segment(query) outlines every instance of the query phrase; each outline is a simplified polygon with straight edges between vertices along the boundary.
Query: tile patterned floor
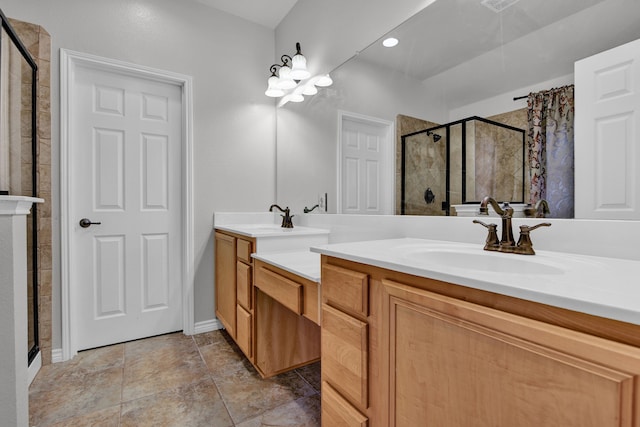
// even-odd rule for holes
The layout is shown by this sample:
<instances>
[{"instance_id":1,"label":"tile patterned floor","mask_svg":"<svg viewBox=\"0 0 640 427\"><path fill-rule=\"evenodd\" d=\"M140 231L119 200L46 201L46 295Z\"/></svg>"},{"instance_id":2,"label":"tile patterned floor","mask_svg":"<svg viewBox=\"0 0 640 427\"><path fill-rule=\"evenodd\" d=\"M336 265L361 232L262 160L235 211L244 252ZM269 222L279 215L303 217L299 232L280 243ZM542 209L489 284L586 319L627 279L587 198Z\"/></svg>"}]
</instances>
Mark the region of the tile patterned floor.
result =
<instances>
[{"instance_id":1,"label":"tile patterned floor","mask_svg":"<svg viewBox=\"0 0 640 427\"><path fill-rule=\"evenodd\" d=\"M319 362L263 381L224 330L189 337L177 333L81 352L72 361L43 366L30 388L30 426L113 426L246 427L275 426L316 427L320 425L320 370Z\"/></svg>"}]
</instances>

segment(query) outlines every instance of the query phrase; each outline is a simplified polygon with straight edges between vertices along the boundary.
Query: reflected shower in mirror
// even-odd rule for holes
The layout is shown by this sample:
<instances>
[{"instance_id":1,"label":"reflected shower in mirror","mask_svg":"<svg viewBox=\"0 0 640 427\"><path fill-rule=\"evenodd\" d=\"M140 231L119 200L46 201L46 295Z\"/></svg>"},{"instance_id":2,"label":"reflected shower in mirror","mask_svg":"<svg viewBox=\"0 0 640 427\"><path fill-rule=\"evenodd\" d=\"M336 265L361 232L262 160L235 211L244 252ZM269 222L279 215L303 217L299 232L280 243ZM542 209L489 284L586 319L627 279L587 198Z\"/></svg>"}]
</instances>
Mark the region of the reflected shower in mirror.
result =
<instances>
[{"instance_id":1,"label":"reflected shower in mirror","mask_svg":"<svg viewBox=\"0 0 640 427\"><path fill-rule=\"evenodd\" d=\"M495 199L512 203L522 203L525 199L525 130L498 122L478 117L470 117L457 121L432 127L401 136L401 179L400 183L401 201L401 214L412 215L456 215L453 205L468 204L478 204L485 195L491 194ZM407 122L409 118L398 118L399 123Z\"/></svg>"}]
</instances>

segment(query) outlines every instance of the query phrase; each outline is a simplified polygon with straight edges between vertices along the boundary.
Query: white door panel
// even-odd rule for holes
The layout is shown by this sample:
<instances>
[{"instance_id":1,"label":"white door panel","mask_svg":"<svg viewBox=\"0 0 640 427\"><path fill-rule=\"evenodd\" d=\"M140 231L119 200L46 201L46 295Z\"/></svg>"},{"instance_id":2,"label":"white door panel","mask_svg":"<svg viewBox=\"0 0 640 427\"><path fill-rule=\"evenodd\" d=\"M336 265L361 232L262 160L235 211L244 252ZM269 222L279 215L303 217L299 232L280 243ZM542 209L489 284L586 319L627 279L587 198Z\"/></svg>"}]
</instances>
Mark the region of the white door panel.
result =
<instances>
[{"instance_id":1,"label":"white door panel","mask_svg":"<svg viewBox=\"0 0 640 427\"><path fill-rule=\"evenodd\" d=\"M393 214L393 194L391 189L393 180L393 155L392 124L375 119L342 115L341 120L341 162L340 189L342 196L341 203L342 213L361 214Z\"/></svg>"},{"instance_id":2,"label":"white door panel","mask_svg":"<svg viewBox=\"0 0 640 427\"><path fill-rule=\"evenodd\" d=\"M72 168L75 179L71 184L72 214L74 219L88 218L101 224L82 229L78 224L72 231L72 274L77 283L78 349L90 348L174 331L182 329L182 302L181 153L182 117L180 86L78 66L73 94L71 137L75 142Z\"/></svg>"},{"instance_id":3,"label":"white door panel","mask_svg":"<svg viewBox=\"0 0 640 427\"><path fill-rule=\"evenodd\" d=\"M577 62L575 68L576 123L575 128L575 172L576 218L640 219L640 39Z\"/></svg>"}]
</instances>

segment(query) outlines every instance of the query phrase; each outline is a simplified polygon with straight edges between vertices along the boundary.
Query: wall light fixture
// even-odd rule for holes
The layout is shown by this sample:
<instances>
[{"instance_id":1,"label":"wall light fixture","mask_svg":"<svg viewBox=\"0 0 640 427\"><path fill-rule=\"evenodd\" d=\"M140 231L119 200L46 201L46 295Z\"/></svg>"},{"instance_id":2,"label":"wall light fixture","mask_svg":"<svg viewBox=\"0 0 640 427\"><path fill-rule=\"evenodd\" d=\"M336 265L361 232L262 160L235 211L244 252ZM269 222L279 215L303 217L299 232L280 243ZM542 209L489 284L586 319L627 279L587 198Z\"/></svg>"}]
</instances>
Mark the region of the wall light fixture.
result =
<instances>
[{"instance_id":1,"label":"wall light fixture","mask_svg":"<svg viewBox=\"0 0 640 427\"><path fill-rule=\"evenodd\" d=\"M312 76L306 66L306 59L301 52L300 43L296 43L296 52L293 57L285 54L281 56L281 64L274 64L269 68L271 75L268 80L268 87L264 94L270 97L283 97L279 105L283 105L288 102L302 102L304 99L304 95L310 96L318 93L317 87L325 87L330 86L333 82L331 78L328 74Z\"/></svg>"}]
</instances>

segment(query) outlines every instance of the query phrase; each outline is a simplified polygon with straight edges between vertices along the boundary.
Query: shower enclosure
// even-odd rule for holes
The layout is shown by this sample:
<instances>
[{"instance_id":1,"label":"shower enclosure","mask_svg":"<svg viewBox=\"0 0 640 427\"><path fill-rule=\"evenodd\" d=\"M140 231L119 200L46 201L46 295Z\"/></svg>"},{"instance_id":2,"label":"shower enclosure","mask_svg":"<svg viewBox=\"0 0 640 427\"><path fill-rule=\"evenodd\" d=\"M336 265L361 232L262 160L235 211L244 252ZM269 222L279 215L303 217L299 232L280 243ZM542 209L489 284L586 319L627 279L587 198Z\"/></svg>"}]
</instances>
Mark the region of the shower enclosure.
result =
<instances>
[{"instance_id":1,"label":"shower enclosure","mask_svg":"<svg viewBox=\"0 0 640 427\"><path fill-rule=\"evenodd\" d=\"M0 194L19 196L30 196L37 197L37 139L36 125L37 77L38 69L36 63L12 27L5 15L0 11L1 28L0 35ZM39 352L38 315L37 291L38 287L38 236L37 209L34 203L27 220L28 305L28 362L31 363Z\"/></svg>"},{"instance_id":2,"label":"shower enclosure","mask_svg":"<svg viewBox=\"0 0 640 427\"><path fill-rule=\"evenodd\" d=\"M401 215L456 215L452 210L452 205L467 204L479 204L484 196L489 195L496 200L513 203L525 203L525 130L480 117L474 116L468 118L433 127L401 136Z\"/></svg>"}]
</instances>

